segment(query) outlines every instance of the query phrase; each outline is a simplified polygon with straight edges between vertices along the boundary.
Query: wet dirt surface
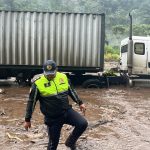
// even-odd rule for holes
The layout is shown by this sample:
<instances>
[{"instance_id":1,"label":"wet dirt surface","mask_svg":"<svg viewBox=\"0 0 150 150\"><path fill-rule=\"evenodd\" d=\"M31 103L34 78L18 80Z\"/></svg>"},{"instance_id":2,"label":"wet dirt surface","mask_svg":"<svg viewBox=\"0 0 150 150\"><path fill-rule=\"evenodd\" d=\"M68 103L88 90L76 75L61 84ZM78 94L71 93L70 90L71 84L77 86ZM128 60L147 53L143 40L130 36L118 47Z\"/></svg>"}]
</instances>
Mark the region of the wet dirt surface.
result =
<instances>
[{"instance_id":1,"label":"wet dirt surface","mask_svg":"<svg viewBox=\"0 0 150 150\"><path fill-rule=\"evenodd\" d=\"M81 138L78 140L77 144L78 150L142 150L150 150L150 92L150 88L131 88L123 86L111 86L110 88L96 89L88 89L76 88L77 92L84 101L87 107L86 115L85 116L87 119L89 124L88 128ZM24 117L26 105L28 99L29 87L20 87L14 83L4 82L0 82L0 89L5 89L0 96L0 150L46 150L47 142L47 136L46 127L43 123L43 117L39 109L39 105L37 104L33 115L32 124L32 128L28 132L24 130L23 125L24 121ZM72 127L64 125L61 136L59 145L57 150L67 150L64 144L65 139L71 131ZM73 107L79 112L78 106L73 103Z\"/></svg>"}]
</instances>

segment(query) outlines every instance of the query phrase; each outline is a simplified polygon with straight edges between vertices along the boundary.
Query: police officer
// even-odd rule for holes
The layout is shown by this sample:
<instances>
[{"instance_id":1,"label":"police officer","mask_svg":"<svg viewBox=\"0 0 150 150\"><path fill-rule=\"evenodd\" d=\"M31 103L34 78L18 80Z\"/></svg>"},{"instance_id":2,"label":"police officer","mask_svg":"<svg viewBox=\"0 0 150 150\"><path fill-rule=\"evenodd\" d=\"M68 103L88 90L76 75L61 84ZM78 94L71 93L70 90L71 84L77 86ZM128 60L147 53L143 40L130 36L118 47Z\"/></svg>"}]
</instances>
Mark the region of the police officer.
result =
<instances>
[{"instance_id":1,"label":"police officer","mask_svg":"<svg viewBox=\"0 0 150 150\"><path fill-rule=\"evenodd\" d=\"M52 60L47 60L45 64L43 66L43 73L37 80L36 79L32 85L30 92L26 110L25 121L24 126L27 131L31 126L31 119L37 100L39 100L40 104L40 109L44 116L44 121L48 128L49 141L47 150L56 150L59 142L60 134L63 124L68 124L74 126L74 129L67 139L65 143L65 145L71 149L71 150L75 150L76 149L76 145L75 145L77 140L85 130L86 129L88 124L85 118L79 114L79 113L72 109L71 105L69 105L68 94L79 106L81 111L85 112L86 108L82 101L78 96L76 92L69 83L67 78L65 74L58 72L57 69L56 63Z\"/></svg>"}]
</instances>

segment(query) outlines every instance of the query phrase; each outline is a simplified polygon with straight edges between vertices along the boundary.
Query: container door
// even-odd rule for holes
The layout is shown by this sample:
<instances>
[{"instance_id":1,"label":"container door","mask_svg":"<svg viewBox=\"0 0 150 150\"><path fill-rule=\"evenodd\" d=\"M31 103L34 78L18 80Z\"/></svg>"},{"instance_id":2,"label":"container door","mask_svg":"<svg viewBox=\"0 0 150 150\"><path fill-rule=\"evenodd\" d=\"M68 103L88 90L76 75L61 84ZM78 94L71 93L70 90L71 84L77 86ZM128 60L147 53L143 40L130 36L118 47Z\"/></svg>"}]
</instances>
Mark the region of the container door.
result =
<instances>
[{"instance_id":1,"label":"container door","mask_svg":"<svg viewBox=\"0 0 150 150\"><path fill-rule=\"evenodd\" d=\"M141 41L136 40L135 42L134 40L133 53L133 67L132 72L133 74L137 74L146 75L147 73L147 60L148 56L147 51L147 43L148 42L144 41L139 40Z\"/></svg>"}]
</instances>

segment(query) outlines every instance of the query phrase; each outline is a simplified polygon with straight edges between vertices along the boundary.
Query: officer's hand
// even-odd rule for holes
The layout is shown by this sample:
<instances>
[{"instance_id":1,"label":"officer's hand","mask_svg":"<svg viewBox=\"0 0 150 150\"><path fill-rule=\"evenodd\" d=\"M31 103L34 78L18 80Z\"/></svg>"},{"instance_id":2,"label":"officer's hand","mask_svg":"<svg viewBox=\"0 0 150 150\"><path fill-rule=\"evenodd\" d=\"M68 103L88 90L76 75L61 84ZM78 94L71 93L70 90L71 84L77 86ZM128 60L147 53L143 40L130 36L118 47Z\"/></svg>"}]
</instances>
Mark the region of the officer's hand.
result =
<instances>
[{"instance_id":1,"label":"officer's hand","mask_svg":"<svg viewBox=\"0 0 150 150\"><path fill-rule=\"evenodd\" d=\"M28 128L31 128L31 122L29 122L25 121L24 126L24 127L28 132Z\"/></svg>"},{"instance_id":2,"label":"officer's hand","mask_svg":"<svg viewBox=\"0 0 150 150\"><path fill-rule=\"evenodd\" d=\"M79 106L81 111L82 111L84 115L85 117L85 114L86 108L84 104L82 104Z\"/></svg>"}]
</instances>

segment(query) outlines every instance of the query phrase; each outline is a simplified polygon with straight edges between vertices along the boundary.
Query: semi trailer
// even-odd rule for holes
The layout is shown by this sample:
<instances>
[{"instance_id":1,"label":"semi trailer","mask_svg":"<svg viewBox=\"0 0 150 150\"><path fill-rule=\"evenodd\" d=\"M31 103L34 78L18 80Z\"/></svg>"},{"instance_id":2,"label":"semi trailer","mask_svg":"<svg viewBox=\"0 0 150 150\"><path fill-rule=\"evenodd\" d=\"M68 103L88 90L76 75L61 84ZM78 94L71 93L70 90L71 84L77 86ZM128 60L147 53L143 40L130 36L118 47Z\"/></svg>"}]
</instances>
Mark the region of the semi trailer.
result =
<instances>
[{"instance_id":1,"label":"semi trailer","mask_svg":"<svg viewBox=\"0 0 150 150\"><path fill-rule=\"evenodd\" d=\"M30 82L32 77L37 74L43 73L42 66L45 61L49 59L55 60L58 66L58 70L63 72L70 73L77 77L85 81L95 77L84 74L89 73L96 73L104 70L104 53L105 31L105 14L80 13L58 12L43 12L21 11L0 11L0 79L6 79L10 77L16 77L17 82Z\"/></svg>"}]
</instances>

